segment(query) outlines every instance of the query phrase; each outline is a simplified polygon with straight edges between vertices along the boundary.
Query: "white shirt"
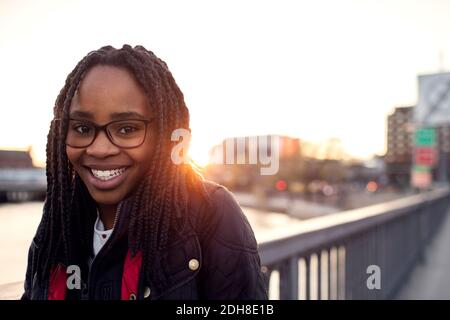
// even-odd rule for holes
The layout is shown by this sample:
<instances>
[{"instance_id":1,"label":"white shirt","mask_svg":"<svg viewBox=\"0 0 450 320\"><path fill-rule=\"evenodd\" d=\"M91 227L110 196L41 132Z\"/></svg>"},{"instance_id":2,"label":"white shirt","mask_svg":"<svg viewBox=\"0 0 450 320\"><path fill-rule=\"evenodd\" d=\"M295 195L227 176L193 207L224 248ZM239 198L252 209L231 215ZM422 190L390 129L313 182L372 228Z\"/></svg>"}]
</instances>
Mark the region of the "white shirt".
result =
<instances>
[{"instance_id":1,"label":"white shirt","mask_svg":"<svg viewBox=\"0 0 450 320\"><path fill-rule=\"evenodd\" d=\"M97 219L94 225L93 242L93 247L94 257L96 256L103 246L106 243L113 231L113 229L107 230L105 230L104 225L99 216L98 210L97 212Z\"/></svg>"}]
</instances>

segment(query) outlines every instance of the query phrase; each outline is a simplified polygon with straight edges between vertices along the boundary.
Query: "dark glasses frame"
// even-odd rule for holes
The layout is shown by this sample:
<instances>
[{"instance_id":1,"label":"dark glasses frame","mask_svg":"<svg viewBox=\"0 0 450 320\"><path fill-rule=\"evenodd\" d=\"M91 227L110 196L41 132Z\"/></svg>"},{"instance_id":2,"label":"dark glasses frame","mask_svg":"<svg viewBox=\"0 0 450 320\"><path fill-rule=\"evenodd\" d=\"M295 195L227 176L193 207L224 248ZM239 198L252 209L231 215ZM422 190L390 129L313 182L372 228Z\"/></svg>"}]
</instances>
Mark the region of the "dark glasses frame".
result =
<instances>
[{"instance_id":1,"label":"dark glasses frame","mask_svg":"<svg viewBox=\"0 0 450 320\"><path fill-rule=\"evenodd\" d=\"M98 125L88 120L84 120L69 118L68 121L75 121L84 122L92 126L95 130L94 135L91 142L85 146L74 146L67 143L67 135L65 143L69 146L73 148L77 148L79 149L86 148L93 144L98 135L100 131L105 131L107 137L112 144L119 148L126 149L130 149L139 147L145 142L147 134L147 130L148 124L155 120L154 118L150 119L131 119L115 120L107 123L103 125ZM108 129L109 125L119 122L125 122L127 121L139 121L145 123L144 130L144 137L141 143L135 146L128 147L124 147L117 144L114 140L111 134ZM54 121L61 121L61 118L55 118Z\"/></svg>"}]
</instances>

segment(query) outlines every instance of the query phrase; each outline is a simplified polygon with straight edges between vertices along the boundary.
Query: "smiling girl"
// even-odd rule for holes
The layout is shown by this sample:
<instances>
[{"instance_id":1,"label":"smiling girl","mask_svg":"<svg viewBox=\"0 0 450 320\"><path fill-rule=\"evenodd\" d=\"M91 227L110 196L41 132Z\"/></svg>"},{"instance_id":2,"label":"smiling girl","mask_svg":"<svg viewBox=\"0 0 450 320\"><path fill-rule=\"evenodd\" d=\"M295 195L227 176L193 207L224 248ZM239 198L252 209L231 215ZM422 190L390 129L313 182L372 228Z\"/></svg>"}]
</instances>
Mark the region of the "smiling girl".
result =
<instances>
[{"instance_id":1,"label":"smiling girl","mask_svg":"<svg viewBox=\"0 0 450 320\"><path fill-rule=\"evenodd\" d=\"M47 195L41 222L30 246L23 299L267 299L267 286L262 272L254 233L232 194L224 187L206 180L188 163L175 164L171 158L171 153L178 141L171 141L172 131L179 129L189 130L189 114L183 96L165 62L143 47L125 45L120 49L106 46L85 56L68 76L64 86L57 97L47 143Z\"/></svg>"}]
</instances>

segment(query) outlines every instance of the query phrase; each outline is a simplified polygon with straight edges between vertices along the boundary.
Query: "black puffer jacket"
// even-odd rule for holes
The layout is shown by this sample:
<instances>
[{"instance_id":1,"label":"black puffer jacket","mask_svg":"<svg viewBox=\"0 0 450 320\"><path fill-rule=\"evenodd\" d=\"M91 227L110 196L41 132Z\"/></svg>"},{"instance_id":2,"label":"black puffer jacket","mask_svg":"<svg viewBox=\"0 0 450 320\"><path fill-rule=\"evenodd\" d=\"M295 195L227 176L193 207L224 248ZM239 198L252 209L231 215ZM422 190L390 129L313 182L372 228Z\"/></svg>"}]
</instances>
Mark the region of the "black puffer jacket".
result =
<instances>
[{"instance_id":1,"label":"black puffer jacket","mask_svg":"<svg viewBox=\"0 0 450 320\"><path fill-rule=\"evenodd\" d=\"M146 284L141 270L136 297L137 299L168 300L166 299L245 300L252 299L267 300L267 288L261 268L257 245L253 231L241 209L232 194L225 187L205 180L205 185L210 194L214 204L214 212L208 212L203 202L194 197L191 202L191 223L182 235L171 238L169 246L154 258L161 261L162 271L166 276L167 282L163 285L156 279ZM86 276L82 275L82 289L75 295L76 299L95 299L104 300L121 298L123 266L128 247L126 233L130 201L122 203L121 213L111 237L96 257ZM29 259L25 284L25 291L21 299L48 299L48 284L40 285L32 268L35 249L39 244L33 241L29 251Z\"/></svg>"}]
</instances>

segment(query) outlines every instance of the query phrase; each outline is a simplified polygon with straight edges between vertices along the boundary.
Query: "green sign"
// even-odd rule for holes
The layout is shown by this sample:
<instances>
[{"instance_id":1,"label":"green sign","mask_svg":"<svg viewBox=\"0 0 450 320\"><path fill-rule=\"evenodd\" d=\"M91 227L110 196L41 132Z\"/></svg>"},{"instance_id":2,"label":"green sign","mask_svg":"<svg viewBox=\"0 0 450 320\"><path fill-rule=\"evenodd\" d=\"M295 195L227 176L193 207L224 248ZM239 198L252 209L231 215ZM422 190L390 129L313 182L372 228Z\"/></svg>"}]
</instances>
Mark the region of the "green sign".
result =
<instances>
[{"instance_id":1,"label":"green sign","mask_svg":"<svg viewBox=\"0 0 450 320\"><path fill-rule=\"evenodd\" d=\"M416 146L430 146L435 144L436 142L436 130L433 128L420 128L422 129L417 129L415 133L415 137L414 141Z\"/></svg>"},{"instance_id":2,"label":"green sign","mask_svg":"<svg viewBox=\"0 0 450 320\"><path fill-rule=\"evenodd\" d=\"M413 172L431 172L431 168L428 166L418 165L414 165L412 169Z\"/></svg>"}]
</instances>

